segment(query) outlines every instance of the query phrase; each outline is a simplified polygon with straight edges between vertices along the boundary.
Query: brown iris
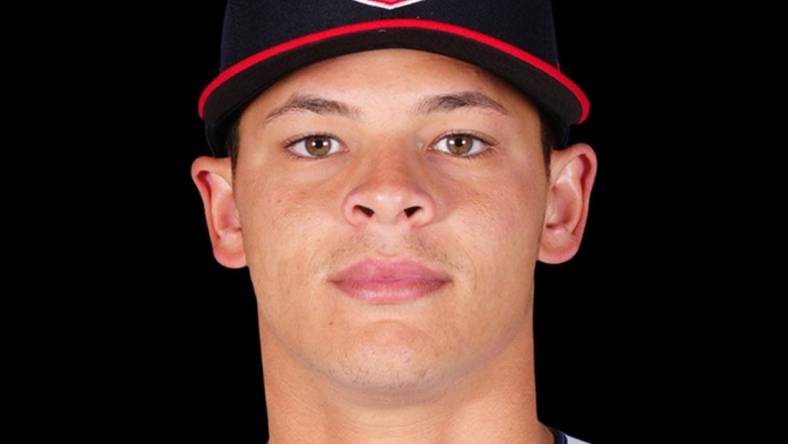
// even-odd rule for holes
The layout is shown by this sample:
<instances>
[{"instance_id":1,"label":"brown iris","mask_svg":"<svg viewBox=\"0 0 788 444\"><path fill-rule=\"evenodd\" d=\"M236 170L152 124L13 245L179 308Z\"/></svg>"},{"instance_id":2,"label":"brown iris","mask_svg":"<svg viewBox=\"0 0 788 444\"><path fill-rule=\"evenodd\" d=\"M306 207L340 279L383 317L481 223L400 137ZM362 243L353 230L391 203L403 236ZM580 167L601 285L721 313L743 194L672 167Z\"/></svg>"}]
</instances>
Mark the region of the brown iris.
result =
<instances>
[{"instance_id":1,"label":"brown iris","mask_svg":"<svg viewBox=\"0 0 788 444\"><path fill-rule=\"evenodd\" d=\"M455 154L461 155L465 154L469 151L472 146L473 142L473 138L466 136L451 136L448 140L449 149Z\"/></svg>"},{"instance_id":2,"label":"brown iris","mask_svg":"<svg viewBox=\"0 0 788 444\"><path fill-rule=\"evenodd\" d=\"M312 136L304 139L305 146L307 151L310 155L317 156L323 156L331 150L331 140L329 137L321 136Z\"/></svg>"}]
</instances>

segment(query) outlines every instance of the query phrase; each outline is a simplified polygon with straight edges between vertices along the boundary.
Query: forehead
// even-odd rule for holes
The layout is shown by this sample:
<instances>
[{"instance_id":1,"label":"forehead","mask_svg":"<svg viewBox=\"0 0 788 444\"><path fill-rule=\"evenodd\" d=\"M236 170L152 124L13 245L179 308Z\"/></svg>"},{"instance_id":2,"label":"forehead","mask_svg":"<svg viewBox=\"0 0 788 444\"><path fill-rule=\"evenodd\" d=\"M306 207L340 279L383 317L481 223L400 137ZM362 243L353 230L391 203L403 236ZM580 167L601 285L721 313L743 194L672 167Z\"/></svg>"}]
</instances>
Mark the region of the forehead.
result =
<instances>
[{"instance_id":1,"label":"forehead","mask_svg":"<svg viewBox=\"0 0 788 444\"><path fill-rule=\"evenodd\" d=\"M411 106L414 98L427 93L450 92L461 90L475 90L485 93L516 112L535 113L536 109L530 99L508 82L479 66L436 53L402 48L386 48L347 54L313 63L290 73L276 82L251 101L248 108L269 108L282 102L293 93L305 90L330 94L338 94L353 102L354 96L358 96L360 105L372 96L388 102Z\"/></svg>"}]
</instances>

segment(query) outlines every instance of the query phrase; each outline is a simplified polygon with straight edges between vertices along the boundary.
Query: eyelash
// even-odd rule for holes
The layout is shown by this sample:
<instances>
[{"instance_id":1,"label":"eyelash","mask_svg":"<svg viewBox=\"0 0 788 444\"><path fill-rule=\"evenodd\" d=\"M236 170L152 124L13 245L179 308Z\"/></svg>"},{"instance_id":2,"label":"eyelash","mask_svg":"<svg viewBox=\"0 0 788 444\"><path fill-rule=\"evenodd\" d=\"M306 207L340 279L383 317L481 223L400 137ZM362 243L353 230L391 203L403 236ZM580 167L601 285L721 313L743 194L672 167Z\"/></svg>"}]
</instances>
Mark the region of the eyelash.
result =
<instances>
[{"instance_id":1,"label":"eyelash","mask_svg":"<svg viewBox=\"0 0 788 444\"><path fill-rule=\"evenodd\" d=\"M437 138L435 143L429 145L432 147L442 140L449 137L464 136L468 136L481 142L486 148L477 154L467 156L454 155L441 151L437 152L446 154L452 157L468 160L474 160L493 153L493 147L498 144L490 142L485 138L473 131L467 130L461 131L452 131L444 133ZM324 159L331 156L326 156L314 158L306 157L295 154L289 148L300 142L313 137L324 137L338 140L337 138L328 133L317 132L319 133L311 133L286 140L283 144L285 154L298 160L302 160L311 161Z\"/></svg>"}]
</instances>

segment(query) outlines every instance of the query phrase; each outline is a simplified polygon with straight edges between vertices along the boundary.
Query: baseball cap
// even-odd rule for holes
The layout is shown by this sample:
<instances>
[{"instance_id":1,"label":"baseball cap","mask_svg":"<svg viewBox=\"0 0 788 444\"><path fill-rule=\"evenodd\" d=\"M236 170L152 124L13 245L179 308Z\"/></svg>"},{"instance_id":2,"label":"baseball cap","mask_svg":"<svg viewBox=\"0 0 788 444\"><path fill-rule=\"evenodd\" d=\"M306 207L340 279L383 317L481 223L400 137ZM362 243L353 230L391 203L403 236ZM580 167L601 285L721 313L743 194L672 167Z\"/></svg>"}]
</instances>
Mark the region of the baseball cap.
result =
<instances>
[{"instance_id":1,"label":"baseball cap","mask_svg":"<svg viewBox=\"0 0 788 444\"><path fill-rule=\"evenodd\" d=\"M582 123L588 116L590 104L586 94L560 70L552 5L548 0L228 0L223 21L219 73L204 89L199 98L198 113L205 123L205 135L211 151L217 156L226 155L223 145L229 123L237 112L267 88L287 74L312 63L349 53L382 48L406 48L431 52L455 58L484 68L520 89L559 129L559 141L566 144L570 125Z\"/></svg>"}]
</instances>

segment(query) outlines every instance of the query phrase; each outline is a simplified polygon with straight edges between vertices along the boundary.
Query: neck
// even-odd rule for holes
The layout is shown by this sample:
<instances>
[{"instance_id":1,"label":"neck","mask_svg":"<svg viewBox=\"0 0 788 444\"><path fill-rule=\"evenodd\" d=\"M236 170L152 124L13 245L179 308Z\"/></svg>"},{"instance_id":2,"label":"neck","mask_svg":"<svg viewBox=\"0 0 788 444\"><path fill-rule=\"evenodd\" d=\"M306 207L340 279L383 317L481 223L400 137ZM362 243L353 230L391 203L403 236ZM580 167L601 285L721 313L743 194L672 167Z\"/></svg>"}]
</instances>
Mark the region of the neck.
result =
<instances>
[{"instance_id":1,"label":"neck","mask_svg":"<svg viewBox=\"0 0 788 444\"><path fill-rule=\"evenodd\" d=\"M362 398L356 393L347 393L333 385L323 376L306 369L292 358L275 338L261 332L261 343L264 366L264 380L270 444L295 442L339 443L406 442L417 444L496 442L531 444L550 444L554 442L552 432L537 420L533 354L532 319L530 315L523 327L503 350L480 369L448 384L442 392L419 398L411 397L409 402Z\"/></svg>"}]
</instances>

